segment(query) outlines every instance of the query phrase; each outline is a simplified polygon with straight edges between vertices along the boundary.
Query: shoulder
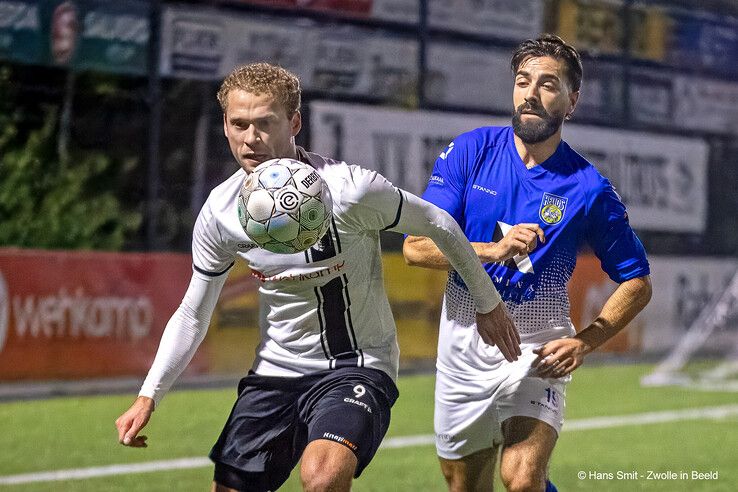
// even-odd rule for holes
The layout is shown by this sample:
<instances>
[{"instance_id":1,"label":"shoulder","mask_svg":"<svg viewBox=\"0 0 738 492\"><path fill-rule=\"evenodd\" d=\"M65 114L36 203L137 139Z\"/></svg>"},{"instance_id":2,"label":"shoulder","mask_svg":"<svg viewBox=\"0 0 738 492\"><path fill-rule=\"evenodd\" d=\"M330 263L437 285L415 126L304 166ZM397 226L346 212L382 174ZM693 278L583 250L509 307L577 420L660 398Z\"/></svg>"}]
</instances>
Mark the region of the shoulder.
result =
<instances>
[{"instance_id":1,"label":"shoulder","mask_svg":"<svg viewBox=\"0 0 738 492\"><path fill-rule=\"evenodd\" d=\"M389 187L394 188L389 181L376 171L303 150L301 155L317 170L328 186L335 204L349 205L358 203L375 193L385 190Z\"/></svg>"},{"instance_id":2,"label":"shoulder","mask_svg":"<svg viewBox=\"0 0 738 492\"><path fill-rule=\"evenodd\" d=\"M600 173L595 164L590 161L576 151L564 141L562 141L565 162L577 176L590 198L593 199L612 187L610 181Z\"/></svg>"}]
</instances>

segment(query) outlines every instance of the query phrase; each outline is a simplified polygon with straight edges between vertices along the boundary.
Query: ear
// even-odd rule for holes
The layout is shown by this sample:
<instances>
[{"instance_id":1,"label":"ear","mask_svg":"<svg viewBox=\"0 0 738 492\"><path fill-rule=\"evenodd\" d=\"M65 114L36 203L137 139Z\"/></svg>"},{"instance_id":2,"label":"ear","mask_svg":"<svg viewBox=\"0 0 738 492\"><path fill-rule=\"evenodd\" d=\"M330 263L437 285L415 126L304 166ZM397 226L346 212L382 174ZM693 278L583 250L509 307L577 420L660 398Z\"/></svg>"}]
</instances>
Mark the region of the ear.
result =
<instances>
[{"instance_id":1,"label":"ear","mask_svg":"<svg viewBox=\"0 0 738 492\"><path fill-rule=\"evenodd\" d=\"M581 92L577 91L569 94L569 101L570 105L569 109L566 114L566 118L569 119L574 112L577 104L580 93Z\"/></svg>"},{"instance_id":2,"label":"ear","mask_svg":"<svg viewBox=\"0 0 738 492\"><path fill-rule=\"evenodd\" d=\"M298 110L292 116L290 122L291 136L294 137L300 132L301 128L301 114Z\"/></svg>"},{"instance_id":3,"label":"ear","mask_svg":"<svg viewBox=\"0 0 738 492\"><path fill-rule=\"evenodd\" d=\"M227 139L228 135L228 131L226 115L224 112L223 117L223 126L224 134L226 137Z\"/></svg>"}]
</instances>

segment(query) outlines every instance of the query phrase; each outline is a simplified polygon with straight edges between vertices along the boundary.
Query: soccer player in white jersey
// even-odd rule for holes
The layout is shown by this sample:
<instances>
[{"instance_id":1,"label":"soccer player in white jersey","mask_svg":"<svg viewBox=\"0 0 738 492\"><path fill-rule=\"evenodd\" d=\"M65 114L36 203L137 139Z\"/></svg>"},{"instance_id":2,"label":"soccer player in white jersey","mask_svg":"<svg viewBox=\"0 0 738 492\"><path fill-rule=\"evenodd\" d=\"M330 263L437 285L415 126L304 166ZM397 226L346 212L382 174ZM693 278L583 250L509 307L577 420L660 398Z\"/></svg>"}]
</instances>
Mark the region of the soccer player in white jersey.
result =
<instances>
[{"instance_id":1,"label":"soccer player in white jersey","mask_svg":"<svg viewBox=\"0 0 738 492\"><path fill-rule=\"evenodd\" d=\"M449 276L442 310L437 365L435 423L437 452L450 491L491 490L498 448L502 448L499 472L508 491L556 490L547 477L548 463L563 422L564 393L571 374L589 353L624 327L648 303L651 293L648 262L643 247L630 226L625 208L609 182L561 139L562 123L572 115L579 95L582 71L579 53L556 36L549 35L522 43L513 54L511 65L515 78L513 93L514 112L511 127L482 127L457 137L437 160L424 198L449 212L462 227L501 295L521 335L522 357L511 363L494 347L489 347L478 337L468 290L454 272ZM599 258L603 269L619 286L606 303L597 319L577 335L570 319L567 289L579 249L587 243ZM403 250L409 264L446 269L450 265L432 241L419 237L407 237Z\"/></svg>"},{"instance_id":2,"label":"soccer player in white jersey","mask_svg":"<svg viewBox=\"0 0 738 492\"><path fill-rule=\"evenodd\" d=\"M203 338L228 271L237 257L244 259L262 281L260 295L267 310L253 369L239 383L237 400L221 435L209 455L215 464L213 490L277 490L300 460L303 489L347 491L374 455L388 427L391 407L398 395L395 383L398 367L396 330L383 285L379 231L389 230L433 237L472 291L481 335L490 343L497 344L510 361L519 355L519 338L492 283L458 225L444 211L394 186L375 172L310 153L295 145L294 138L301 129L299 80L290 72L263 62L236 68L224 81L217 96L224 112L224 132L240 169L212 191L198 217L193 234L193 275L183 301L166 326L155 360L134 404L116 422L121 444L145 448L147 437L138 435L166 391L188 363ZM245 176L262 162L278 157L296 158L314 167L327 185L333 200L333 220L327 234L311 250L295 254L276 254L254 247L238 222L236 198Z\"/></svg>"}]
</instances>

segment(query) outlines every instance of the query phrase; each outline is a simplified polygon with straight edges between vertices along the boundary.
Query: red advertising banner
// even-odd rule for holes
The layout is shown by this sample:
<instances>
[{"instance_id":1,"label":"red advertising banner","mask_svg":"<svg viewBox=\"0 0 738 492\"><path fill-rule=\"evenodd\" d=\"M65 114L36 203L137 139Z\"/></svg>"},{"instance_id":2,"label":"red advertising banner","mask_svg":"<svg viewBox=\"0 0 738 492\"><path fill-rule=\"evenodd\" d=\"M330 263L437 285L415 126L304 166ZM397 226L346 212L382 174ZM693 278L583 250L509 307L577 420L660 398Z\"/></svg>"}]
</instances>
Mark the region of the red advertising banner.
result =
<instances>
[{"instance_id":1,"label":"red advertising banner","mask_svg":"<svg viewBox=\"0 0 738 492\"><path fill-rule=\"evenodd\" d=\"M145 375L155 355L159 340L168 319L180 303L191 277L191 260L189 255L165 253L132 254L96 252L63 252L8 249L0 249L0 381L70 379L135 375ZM201 373L207 368L203 358L197 355L188 368L188 373Z\"/></svg>"}]
</instances>

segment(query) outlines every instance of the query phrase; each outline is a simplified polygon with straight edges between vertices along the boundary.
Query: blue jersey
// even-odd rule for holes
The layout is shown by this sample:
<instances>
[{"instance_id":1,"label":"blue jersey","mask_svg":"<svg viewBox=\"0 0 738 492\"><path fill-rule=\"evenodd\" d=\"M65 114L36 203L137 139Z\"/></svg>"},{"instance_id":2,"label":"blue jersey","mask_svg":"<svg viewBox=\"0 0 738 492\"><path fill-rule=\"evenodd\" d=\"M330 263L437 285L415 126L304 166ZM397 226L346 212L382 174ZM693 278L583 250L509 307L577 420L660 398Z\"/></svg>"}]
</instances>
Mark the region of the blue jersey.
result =
<instances>
[{"instance_id":1,"label":"blue jersey","mask_svg":"<svg viewBox=\"0 0 738 492\"><path fill-rule=\"evenodd\" d=\"M600 260L603 270L617 283L649 274L649 266L643 246L630 226L626 209L611 184L584 158L562 140L552 157L528 170L516 151L512 127L483 127L461 135L452 142L437 159L424 198L449 212L457 221L471 242L499 241L513 225L520 223L539 223L547 239L528 255L519 255L503 263L485 264L486 269L508 306L533 301L542 297L567 296L566 285L575 267L577 252L587 243ZM452 275L452 282L462 282ZM564 305L568 312L568 296Z\"/></svg>"}]
</instances>

